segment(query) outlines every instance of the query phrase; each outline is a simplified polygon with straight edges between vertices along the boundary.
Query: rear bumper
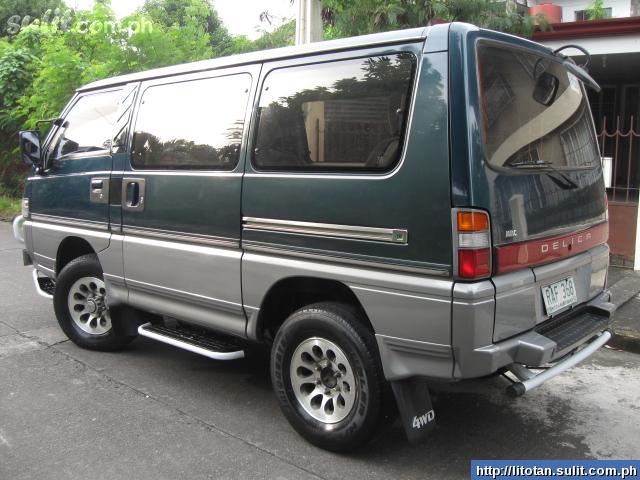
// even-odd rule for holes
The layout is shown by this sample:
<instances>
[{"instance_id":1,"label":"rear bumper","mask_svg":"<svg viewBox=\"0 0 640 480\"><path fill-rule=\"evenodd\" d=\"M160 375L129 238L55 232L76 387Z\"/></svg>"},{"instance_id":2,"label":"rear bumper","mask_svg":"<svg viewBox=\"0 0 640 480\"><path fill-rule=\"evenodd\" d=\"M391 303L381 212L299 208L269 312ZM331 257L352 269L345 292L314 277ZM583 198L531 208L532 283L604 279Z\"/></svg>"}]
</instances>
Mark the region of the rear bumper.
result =
<instances>
[{"instance_id":1,"label":"rear bumper","mask_svg":"<svg viewBox=\"0 0 640 480\"><path fill-rule=\"evenodd\" d=\"M610 296L609 292L603 292L588 303L555 318L540 324L534 329L503 341L467 352L457 352L456 365L456 378L474 378L489 375L514 362L532 367L541 366L560 358L609 328L616 306L609 302Z\"/></svg>"},{"instance_id":2,"label":"rear bumper","mask_svg":"<svg viewBox=\"0 0 640 480\"><path fill-rule=\"evenodd\" d=\"M526 333L467 352L457 351L455 378L475 378L489 375L513 363L534 367L544 365L559 359L610 328L610 322L616 307L610 301L610 292L605 291L587 303L573 310L540 324Z\"/></svg>"},{"instance_id":3,"label":"rear bumper","mask_svg":"<svg viewBox=\"0 0 640 480\"><path fill-rule=\"evenodd\" d=\"M592 341L610 328L610 322L616 306L609 302L610 294L606 290L587 303L538 325L533 329L508 339L477 348L464 348L460 345L452 346L420 342L381 335L376 335L377 341L386 378L392 382L412 377L425 377L435 379L447 380L476 378L491 375L513 364L518 364L533 367L541 366L561 359L571 352Z\"/></svg>"}]
</instances>

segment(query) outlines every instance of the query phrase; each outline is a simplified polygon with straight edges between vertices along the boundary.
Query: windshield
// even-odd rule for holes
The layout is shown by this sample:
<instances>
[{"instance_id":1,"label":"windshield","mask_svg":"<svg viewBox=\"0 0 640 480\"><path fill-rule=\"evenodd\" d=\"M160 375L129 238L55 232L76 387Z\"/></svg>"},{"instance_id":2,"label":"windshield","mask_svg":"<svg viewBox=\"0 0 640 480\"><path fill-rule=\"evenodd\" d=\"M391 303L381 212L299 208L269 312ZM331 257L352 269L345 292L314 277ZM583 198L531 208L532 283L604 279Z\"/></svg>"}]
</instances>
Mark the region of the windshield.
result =
<instances>
[{"instance_id":1,"label":"windshield","mask_svg":"<svg viewBox=\"0 0 640 480\"><path fill-rule=\"evenodd\" d=\"M599 158L598 150L587 100L579 80L558 62L532 51L489 42L480 42L477 47L479 83L486 157L491 167L519 169L546 168L571 169L589 168L597 165Z\"/></svg>"}]
</instances>

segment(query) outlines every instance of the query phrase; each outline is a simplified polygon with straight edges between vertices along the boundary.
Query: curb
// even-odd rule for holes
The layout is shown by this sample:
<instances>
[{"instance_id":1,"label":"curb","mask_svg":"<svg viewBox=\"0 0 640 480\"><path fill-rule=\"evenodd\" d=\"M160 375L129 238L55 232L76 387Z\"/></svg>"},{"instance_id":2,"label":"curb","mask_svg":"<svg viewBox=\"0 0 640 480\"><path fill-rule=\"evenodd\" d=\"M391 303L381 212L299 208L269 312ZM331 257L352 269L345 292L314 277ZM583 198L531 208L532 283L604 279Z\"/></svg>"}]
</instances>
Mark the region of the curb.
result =
<instances>
[{"instance_id":1,"label":"curb","mask_svg":"<svg viewBox=\"0 0 640 480\"><path fill-rule=\"evenodd\" d=\"M607 344L609 346L632 353L640 354L640 332L627 330L616 330L614 326L614 334Z\"/></svg>"},{"instance_id":2,"label":"curb","mask_svg":"<svg viewBox=\"0 0 640 480\"><path fill-rule=\"evenodd\" d=\"M609 289L611 293L611 302L615 304L618 309L640 293L640 275L630 275L623 278L611 286ZM640 317L638 321L638 329L634 330L627 328L616 327L615 314L614 313L613 324L613 331L614 335L608 343L609 346L633 353L640 353Z\"/></svg>"}]
</instances>

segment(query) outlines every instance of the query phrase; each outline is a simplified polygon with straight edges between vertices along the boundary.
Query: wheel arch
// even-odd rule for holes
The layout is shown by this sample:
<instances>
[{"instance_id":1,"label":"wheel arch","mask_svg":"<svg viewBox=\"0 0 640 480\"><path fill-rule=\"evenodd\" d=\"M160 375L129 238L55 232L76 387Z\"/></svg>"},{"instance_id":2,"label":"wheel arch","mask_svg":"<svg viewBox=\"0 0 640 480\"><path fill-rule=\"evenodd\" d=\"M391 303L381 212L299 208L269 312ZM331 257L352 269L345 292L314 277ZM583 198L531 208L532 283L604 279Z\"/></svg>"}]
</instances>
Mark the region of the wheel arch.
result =
<instances>
[{"instance_id":1,"label":"wheel arch","mask_svg":"<svg viewBox=\"0 0 640 480\"><path fill-rule=\"evenodd\" d=\"M278 280L272 284L262 299L259 310L254 319L249 321L249 336L261 341L267 338L274 338L276 332L289 315L300 308L314 303L331 301L349 304L358 310L365 326L373 335L375 331L363 305L350 287L346 284L338 280L309 276L289 276Z\"/></svg>"},{"instance_id":2,"label":"wheel arch","mask_svg":"<svg viewBox=\"0 0 640 480\"><path fill-rule=\"evenodd\" d=\"M58 248L56 256L56 262L55 266L56 274L57 276L67 264L73 260L84 255L91 254L98 254L87 240L77 236L68 236L63 239Z\"/></svg>"}]
</instances>

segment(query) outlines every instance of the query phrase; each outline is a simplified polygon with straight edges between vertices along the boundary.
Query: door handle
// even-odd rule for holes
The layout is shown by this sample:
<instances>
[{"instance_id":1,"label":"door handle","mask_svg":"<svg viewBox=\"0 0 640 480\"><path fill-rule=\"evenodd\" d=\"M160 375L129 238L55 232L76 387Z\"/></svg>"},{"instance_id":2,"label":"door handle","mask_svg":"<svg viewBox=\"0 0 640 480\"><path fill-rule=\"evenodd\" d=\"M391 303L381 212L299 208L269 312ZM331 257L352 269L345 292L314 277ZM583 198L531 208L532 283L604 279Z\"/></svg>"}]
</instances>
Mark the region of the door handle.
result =
<instances>
[{"instance_id":1,"label":"door handle","mask_svg":"<svg viewBox=\"0 0 640 480\"><path fill-rule=\"evenodd\" d=\"M109 200L109 178L105 177L95 177L90 179L90 202L95 203L103 204L107 204Z\"/></svg>"},{"instance_id":2,"label":"door handle","mask_svg":"<svg viewBox=\"0 0 640 480\"><path fill-rule=\"evenodd\" d=\"M123 178L122 195L122 206L123 210L132 211L143 211L145 203L145 179L133 178Z\"/></svg>"}]
</instances>

